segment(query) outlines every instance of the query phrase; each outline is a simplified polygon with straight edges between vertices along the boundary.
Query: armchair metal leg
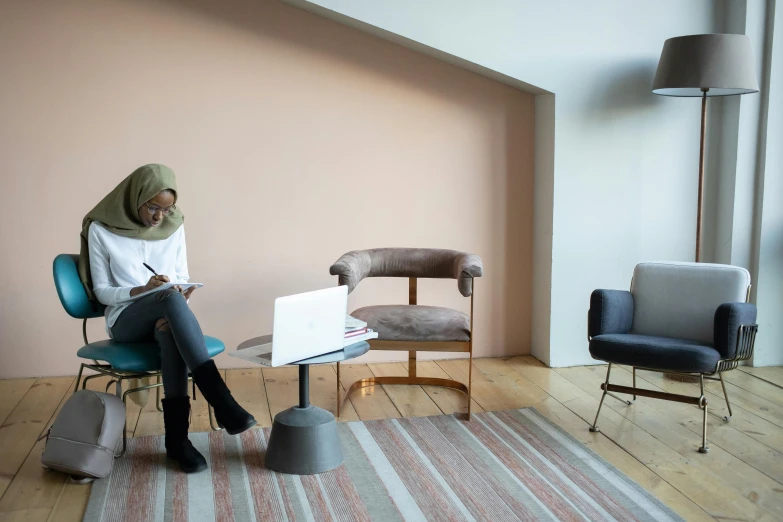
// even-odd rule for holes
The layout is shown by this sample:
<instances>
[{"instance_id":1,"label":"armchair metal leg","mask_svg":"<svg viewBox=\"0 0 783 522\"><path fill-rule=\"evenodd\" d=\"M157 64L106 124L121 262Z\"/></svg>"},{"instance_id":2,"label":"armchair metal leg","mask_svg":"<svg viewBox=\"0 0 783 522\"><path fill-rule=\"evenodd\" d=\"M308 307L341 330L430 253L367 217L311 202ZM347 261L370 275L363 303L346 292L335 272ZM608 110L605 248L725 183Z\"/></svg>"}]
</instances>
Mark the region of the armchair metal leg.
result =
<instances>
[{"instance_id":1,"label":"armchair metal leg","mask_svg":"<svg viewBox=\"0 0 783 522\"><path fill-rule=\"evenodd\" d=\"M607 396L608 395L630 406L631 405L633 404L633 401L628 400L620 397L611 392L607 392Z\"/></svg>"},{"instance_id":2,"label":"armchair metal leg","mask_svg":"<svg viewBox=\"0 0 783 522\"><path fill-rule=\"evenodd\" d=\"M632 367L633 383L633 387L636 388L636 367L634 366ZM636 401L637 397L635 393L633 396L633 399L630 403L629 401L629 405Z\"/></svg>"},{"instance_id":3,"label":"armchair metal leg","mask_svg":"<svg viewBox=\"0 0 783 522\"><path fill-rule=\"evenodd\" d=\"M728 416L724 416L724 421L729 422L732 416L732 411L728 396L726 387L722 372L719 375L727 407L728 411Z\"/></svg>"},{"instance_id":4,"label":"armchair metal leg","mask_svg":"<svg viewBox=\"0 0 783 522\"><path fill-rule=\"evenodd\" d=\"M605 386L602 396L600 400L599 405L593 425L589 429L590 432L597 433L601 431L597 426L597 421L605 398L608 393ZM613 364L609 363L606 377L605 384L608 385L612 365Z\"/></svg>"},{"instance_id":5,"label":"armchair metal leg","mask_svg":"<svg viewBox=\"0 0 783 522\"><path fill-rule=\"evenodd\" d=\"M703 410L703 422L702 445L698 451L701 453L705 454L709 452L709 449L707 445L707 420L708 416L707 405L707 400L704 394L704 375L699 375L701 393L700 402L700 406Z\"/></svg>"}]
</instances>

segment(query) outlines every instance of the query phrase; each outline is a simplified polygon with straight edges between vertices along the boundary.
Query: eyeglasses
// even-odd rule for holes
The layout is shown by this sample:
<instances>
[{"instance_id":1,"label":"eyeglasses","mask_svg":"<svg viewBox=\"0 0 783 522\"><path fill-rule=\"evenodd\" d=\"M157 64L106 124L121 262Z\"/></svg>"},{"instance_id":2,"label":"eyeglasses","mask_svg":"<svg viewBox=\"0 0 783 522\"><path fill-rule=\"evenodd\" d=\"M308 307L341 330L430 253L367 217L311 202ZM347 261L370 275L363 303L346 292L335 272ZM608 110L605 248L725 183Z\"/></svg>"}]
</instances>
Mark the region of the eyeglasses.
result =
<instances>
[{"instance_id":1,"label":"eyeglasses","mask_svg":"<svg viewBox=\"0 0 783 522\"><path fill-rule=\"evenodd\" d=\"M150 215L154 215L159 212L162 212L163 216L167 216L177 209L175 205L165 208L149 205L148 203L144 203Z\"/></svg>"}]
</instances>

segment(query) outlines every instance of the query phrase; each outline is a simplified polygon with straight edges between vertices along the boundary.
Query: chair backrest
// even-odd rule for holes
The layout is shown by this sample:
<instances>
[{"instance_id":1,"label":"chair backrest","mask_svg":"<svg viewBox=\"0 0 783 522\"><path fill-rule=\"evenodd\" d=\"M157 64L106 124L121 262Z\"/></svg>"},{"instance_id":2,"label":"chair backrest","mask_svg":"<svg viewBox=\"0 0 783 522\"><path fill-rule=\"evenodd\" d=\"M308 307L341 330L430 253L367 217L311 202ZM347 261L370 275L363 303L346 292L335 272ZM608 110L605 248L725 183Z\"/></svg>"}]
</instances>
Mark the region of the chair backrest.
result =
<instances>
[{"instance_id":1,"label":"chair backrest","mask_svg":"<svg viewBox=\"0 0 783 522\"><path fill-rule=\"evenodd\" d=\"M74 318L85 319L103 316L105 307L99 303L90 300L85 290L78 273L78 255L70 254L60 254L53 261L53 274L55 286L61 303L66 312Z\"/></svg>"},{"instance_id":2,"label":"chair backrest","mask_svg":"<svg viewBox=\"0 0 783 522\"><path fill-rule=\"evenodd\" d=\"M724 303L746 302L748 292L751 282L749 273L746 269L734 266L700 263L681 263L660 262L639 264L635 267L631 291L634 298L634 315L631 333L691 340L714 345L714 319L717 308Z\"/></svg>"}]
</instances>

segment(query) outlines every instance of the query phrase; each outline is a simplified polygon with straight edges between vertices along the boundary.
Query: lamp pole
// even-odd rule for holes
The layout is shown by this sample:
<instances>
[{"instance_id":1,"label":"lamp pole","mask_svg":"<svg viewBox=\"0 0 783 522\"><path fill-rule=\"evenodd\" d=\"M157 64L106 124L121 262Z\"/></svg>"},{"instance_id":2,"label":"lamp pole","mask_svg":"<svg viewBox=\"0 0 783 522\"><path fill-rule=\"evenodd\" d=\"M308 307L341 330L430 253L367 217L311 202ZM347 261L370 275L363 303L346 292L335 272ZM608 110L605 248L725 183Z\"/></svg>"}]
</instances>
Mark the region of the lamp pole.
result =
<instances>
[{"instance_id":1,"label":"lamp pole","mask_svg":"<svg viewBox=\"0 0 783 522\"><path fill-rule=\"evenodd\" d=\"M701 88L702 93L701 122L700 149L699 166L698 198L697 215L696 248L695 258L696 262L701 262L701 236L703 216L704 176L705 150L706 115L707 101L707 93L710 88Z\"/></svg>"}]
</instances>

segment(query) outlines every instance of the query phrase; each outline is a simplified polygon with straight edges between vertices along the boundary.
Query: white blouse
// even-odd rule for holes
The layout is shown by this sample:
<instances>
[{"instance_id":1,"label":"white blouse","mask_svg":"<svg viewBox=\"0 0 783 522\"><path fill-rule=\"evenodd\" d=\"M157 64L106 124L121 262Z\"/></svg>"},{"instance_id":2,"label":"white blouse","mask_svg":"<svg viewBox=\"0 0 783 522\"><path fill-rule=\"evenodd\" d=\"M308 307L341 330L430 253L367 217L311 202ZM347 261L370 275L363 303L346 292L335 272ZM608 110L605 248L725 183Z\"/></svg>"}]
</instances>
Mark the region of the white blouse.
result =
<instances>
[{"instance_id":1,"label":"white blouse","mask_svg":"<svg viewBox=\"0 0 783 522\"><path fill-rule=\"evenodd\" d=\"M187 261L184 225L180 226L169 238L162 240L147 240L125 237L114 234L97 222L93 222L90 227L88 237L91 276L95 295L99 302L107 306L105 313L108 333L123 310L132 303L130 292L132 288L145 285L153 275L142 263L149 264L159 275L166 275L172 283L186 283L189 279Z\"/></svg>"}]
</instances>

